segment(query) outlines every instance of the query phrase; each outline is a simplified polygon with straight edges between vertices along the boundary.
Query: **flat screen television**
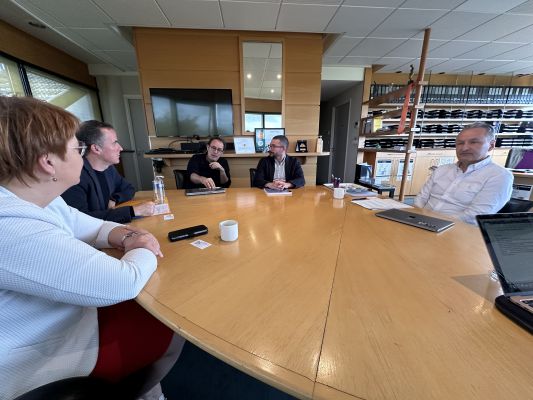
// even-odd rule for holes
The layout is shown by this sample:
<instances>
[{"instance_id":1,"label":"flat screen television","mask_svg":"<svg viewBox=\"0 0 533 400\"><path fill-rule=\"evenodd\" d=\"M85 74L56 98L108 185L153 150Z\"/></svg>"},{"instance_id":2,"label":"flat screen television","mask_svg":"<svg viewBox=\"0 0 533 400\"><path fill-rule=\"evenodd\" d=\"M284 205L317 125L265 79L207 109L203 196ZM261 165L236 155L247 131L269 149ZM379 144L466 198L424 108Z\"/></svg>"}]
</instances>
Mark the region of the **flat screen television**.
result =
<instances>
[{"instance_id":1,"label":"flat screen television","mask_svg":"<svg viewBox=\"0 0 533 400\"><path fill-rule=\"evenodd\" d=\"M233 135L233 117L232 94L231 89L185 89L151 88L150 93L155 126L157 136L163 137L176 136L188 137L229 136Z\"/></svg>"}]
</instances>

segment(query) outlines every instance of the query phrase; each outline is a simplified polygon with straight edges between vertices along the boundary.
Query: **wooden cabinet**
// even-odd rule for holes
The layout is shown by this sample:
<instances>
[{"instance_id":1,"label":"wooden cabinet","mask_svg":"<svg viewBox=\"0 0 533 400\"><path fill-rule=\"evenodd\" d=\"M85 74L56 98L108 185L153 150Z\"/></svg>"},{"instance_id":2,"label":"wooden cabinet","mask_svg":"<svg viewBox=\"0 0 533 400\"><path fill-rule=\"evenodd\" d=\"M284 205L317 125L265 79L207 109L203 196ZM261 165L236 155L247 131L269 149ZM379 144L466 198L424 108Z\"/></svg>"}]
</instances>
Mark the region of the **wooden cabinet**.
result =
<instances>
[{"instance_id":1,"label":"wooden cabinet","mask_svg":"<svg viewBox=\"0 0 533 400\"><path fill-rule=\"evenodd\" d=\"M422 150L417 152L414 172L411 186L410 195L415 195L419 193L422 187L431 174L434 168L438 166L455 162L456 159L455 154L455 150L439 150Z\"/></svg>"}]
</instances>

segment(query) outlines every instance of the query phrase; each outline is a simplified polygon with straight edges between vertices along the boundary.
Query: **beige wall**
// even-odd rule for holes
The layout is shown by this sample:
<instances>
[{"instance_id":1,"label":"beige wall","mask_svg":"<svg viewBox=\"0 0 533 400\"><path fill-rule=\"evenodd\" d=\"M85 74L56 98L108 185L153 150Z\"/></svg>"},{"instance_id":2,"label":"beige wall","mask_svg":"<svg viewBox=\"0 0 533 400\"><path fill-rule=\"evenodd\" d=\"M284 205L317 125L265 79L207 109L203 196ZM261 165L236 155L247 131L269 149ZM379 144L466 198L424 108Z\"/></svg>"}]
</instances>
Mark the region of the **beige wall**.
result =
<instances>
[{"instance_id":1,"label":"beige wall","mask_svg":"<svg viewBox=\"0 0 533 400\"><path fill-rule=\"evenodd\" d=\"M96 83L95 78L89 75L88 68L86 64L34 37L0 20L0 51L26 62L55 73L59 75L87 85L96 88Z\"/></svg>"},{"instance_id":2,"label":"beige wall","mask_svg":"<svg viewBox=\"0 0 533 400\"><path fill-rule=\"evenodd\" d=\"M241 43L248 40L281 42L283 46L283 98L282 111L284 127L291 143L291 151L297 139L307 139L313 149L318 133L322 48L322 34L312 34L262 32L170 29L135 28L134 33L138 64L147 122L152 148L166 145L172 138L156 138L149 92L149 88L232 88L234 116L234 135L243 135L242 118L244 97L242 93L243 82L242 77Z\"/></svg>"},{"instance_id":3,"label":"beige wall","mask_svg":"<svg viewBox=\"0 0 533 400\"><path fill-rule=\"evenodd\" d=\"M246 112L253 112L276 113L282 113L282 100L271 100L251 98L245 98L245 108Z\"/></svg>"}]
</instances>

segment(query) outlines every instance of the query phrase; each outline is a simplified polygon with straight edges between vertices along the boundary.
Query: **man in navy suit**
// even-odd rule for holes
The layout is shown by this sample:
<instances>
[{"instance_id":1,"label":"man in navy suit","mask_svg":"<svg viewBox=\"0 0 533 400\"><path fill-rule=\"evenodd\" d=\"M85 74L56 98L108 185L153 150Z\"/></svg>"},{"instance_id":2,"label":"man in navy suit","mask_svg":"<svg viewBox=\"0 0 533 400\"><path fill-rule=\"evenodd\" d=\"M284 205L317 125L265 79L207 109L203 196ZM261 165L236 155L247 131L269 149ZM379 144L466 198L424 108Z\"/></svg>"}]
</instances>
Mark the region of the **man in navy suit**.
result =
<instances>
[{"instance_id":1,"label":"man in navy suit","mask_svg":"<svg viewBox=\"0 0 533 400\"><path fill-rule=\"evenodd\" d=\"M301 187L305 185L305 180L303 171L300 163L297 159L286 154L289 144L288 140L284 135L279 135L273 137L269 146L269 156L260 160L258 164L254 179L254 186L261 188L268 188L281 190Z\"/></svg>"},{"instance_id":2,"label":"man in navy suit","mask_svg":"<svg viewBox=\"0 0 533 400\"><path fill-rule=\"evenodd\" d=\"M135 188L118 173L114 165L119 163L122 148L118 142L116 132L110 124L92 120L82 123L76 135L78 139L87 145L87 151L85 155L83 167L80 178L80 183L70 188L62 194L63 199L71 206L89 215L102 219L122 223L131 221L133 217L154 215L154 203L150 201L135 206L123 207L117 207L121 203L131 200L135 193Z\"/></svg>"}]
</instances>

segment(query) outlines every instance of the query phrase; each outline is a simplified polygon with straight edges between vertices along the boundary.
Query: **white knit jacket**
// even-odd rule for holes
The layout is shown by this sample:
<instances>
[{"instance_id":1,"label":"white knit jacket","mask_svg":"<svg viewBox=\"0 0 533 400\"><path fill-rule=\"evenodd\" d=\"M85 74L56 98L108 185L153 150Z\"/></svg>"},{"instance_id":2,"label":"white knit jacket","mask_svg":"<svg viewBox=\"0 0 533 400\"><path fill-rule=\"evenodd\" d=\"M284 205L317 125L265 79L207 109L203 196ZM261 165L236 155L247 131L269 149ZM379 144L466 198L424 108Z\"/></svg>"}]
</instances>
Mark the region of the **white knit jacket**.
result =
<instances>
[{"instance_id":1,"label":"white knit jacket","mask_svg":"<svg viewBox=\"0 0 533 400\"><path fill-rule=\"evenodd\" d=\"M157 261L153 253L145 249L135 249L125 254L120 260L109 256L97 249L110 246L107 239L110 231L119 224L96 219L70 207L59 197L44 209L19 198L0 185L0 399L10 399L41 385L68 377L88 375L94 367L98 351L98 327L96 307L110 305L136 297L156 269Z\"/></svg>"}]
</instances>

